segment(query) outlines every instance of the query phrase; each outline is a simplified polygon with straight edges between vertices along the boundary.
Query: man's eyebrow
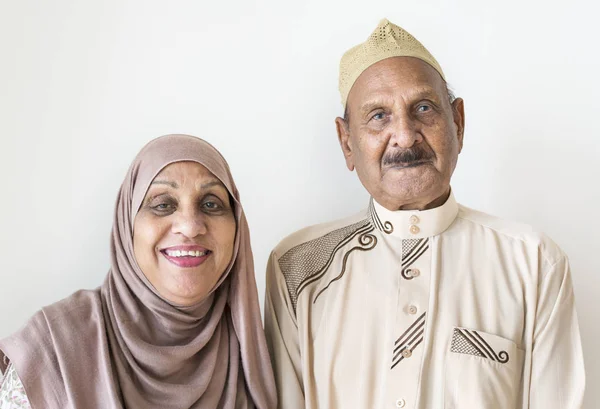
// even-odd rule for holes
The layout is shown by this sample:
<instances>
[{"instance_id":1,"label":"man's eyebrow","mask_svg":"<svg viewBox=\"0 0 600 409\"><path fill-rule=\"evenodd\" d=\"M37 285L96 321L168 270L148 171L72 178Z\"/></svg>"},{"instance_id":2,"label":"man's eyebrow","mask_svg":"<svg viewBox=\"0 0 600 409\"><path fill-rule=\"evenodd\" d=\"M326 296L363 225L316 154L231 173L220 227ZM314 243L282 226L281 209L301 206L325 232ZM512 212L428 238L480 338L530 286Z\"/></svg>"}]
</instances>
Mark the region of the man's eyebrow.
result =
<instances>
[{"instance_id":1,"label":"man's eyebrow","mask_svg":"<svg viewBox=\"0 0 600 409\"><path fill-rule=\"evenodd\" d=\"M158 184L167 185L175 189L178 189L179 185L175 182L168 181L164 180L155 180L150 184Z\"/></svg>"},{"instance_id":2,"label":"man's eyebrow","mask_svg":"<svg viewBox=\"0 0 600 409\"><path fill-rule=\"evenodd\" d=\"M411 93L406 96L412 100L418 100L426 98L436 100L439 98L434 88L427 86L418 89ZM387 104L391 103L389 97L380 97L382 98L373 99L363 104L360 108L360 112L364 113L368 113L375 109L379 108Z\"/></svg>"},{"instance_id":3,"label":"man's eyebrow","mask_svg":"<svg viewBox=\"0 0 600 409\"><path fill-rule=\"evenodd\" d=\"M379 108L383 105L383 101L381 100L375 100L367 102L360 107L360 112L364 113L368 113L377 108Z\"/></svg>"},{"instance_id":4,"label":"man's eyebrow","mask_svg":"<svg viewBox=\"0 0 600 409\"><path fill-rule=\"evenodd\" d=\"M420 89L411 95L411 98L416 99L428 98L437 99L438 95L434 88L427 87L425 88Z\"/></svg>"}]
</instances>

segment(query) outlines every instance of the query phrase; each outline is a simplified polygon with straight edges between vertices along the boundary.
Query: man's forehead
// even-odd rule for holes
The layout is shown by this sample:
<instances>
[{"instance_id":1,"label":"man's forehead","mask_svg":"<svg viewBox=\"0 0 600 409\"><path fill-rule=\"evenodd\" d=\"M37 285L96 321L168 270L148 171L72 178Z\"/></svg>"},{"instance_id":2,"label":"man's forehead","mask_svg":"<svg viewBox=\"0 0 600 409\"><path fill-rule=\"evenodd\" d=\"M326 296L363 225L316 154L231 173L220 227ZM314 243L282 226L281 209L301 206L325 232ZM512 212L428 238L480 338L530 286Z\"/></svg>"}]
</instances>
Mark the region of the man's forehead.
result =
<instances>
[{"instance_id":1,"label":"man's forehead","mask_svg":"<svg viewBox=\"0 0 600 409\"><path fill-rule=\"evenodd\" d=\"M391 57L378 62L365 70L357 79L356 84L360 84L366 82L374 83L381 82L397 81L406 82L431 83L434 88L437 84L445 82L441 76L433 67L419 59L412 57Z\"/></svg>"},{"instance_id":2,"label":"man's forehead","mask_svg":"<svg viewBox=\"0 0 600 409\"><path fill-rule=\"evenodd\" d=\"M442 92L444 82L440 75L426 63L413 57L394 57L377 63L365 70L357 80L351 90L348 99L358 103L362 106L401 94L404 98L431 97L436 97Z\"/></svg>"}]
</instances>

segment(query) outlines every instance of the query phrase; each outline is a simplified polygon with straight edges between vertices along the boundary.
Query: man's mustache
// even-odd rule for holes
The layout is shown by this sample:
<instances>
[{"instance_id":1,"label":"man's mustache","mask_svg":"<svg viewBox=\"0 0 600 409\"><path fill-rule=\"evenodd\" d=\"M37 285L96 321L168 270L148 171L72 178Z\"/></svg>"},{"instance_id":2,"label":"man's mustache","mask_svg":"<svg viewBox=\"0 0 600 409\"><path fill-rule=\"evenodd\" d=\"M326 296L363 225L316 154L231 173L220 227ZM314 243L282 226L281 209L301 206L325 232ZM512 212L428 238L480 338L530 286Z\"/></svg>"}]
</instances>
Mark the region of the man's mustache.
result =
<instances>
[{"instance_id":1,"label":"man's mustache","mask_svg":"<svg viewBox=\"0 0 600 409\"><path fill-rule=\"evenodd\" d=\"M414 147L399 151L395 151L385 154L383 158L383 165L387 166L390 165L409 165L418 162L429 160L433 158L433 154L429 152L419 145Z\"/></svg>"}]
</instances>

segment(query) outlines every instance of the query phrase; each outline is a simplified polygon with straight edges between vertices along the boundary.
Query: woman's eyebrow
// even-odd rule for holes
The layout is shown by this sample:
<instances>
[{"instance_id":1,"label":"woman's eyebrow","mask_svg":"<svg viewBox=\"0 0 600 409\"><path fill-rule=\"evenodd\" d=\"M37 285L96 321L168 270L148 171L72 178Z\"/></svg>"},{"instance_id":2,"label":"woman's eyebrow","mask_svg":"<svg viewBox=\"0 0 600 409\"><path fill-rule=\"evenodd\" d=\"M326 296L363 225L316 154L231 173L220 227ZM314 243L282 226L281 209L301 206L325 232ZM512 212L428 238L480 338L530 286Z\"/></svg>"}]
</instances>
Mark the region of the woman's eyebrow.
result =
<instances>
[{"instance_id":1,"label":"woman's eyebrow","mask_svg":"<svg viewBox=\"0 0 600 409\"><path fill-rule=\"evenodd\" d=\"M155 180L150 184L160 184L167 185L175 189L176 189L179 187L177 183L175 182L168 181L164 180Z\"/></svg>"},{"instance_id":2,"label":"woman's eyebrow","mask_svg":"<svg viewBox=\"0 0 600 409\"><path fill-rule=\"evenodd\" d=\"M215 180L211 181L201 185L201 189L207 189L213 186L219 186L224 187L224 185L218 180Z\"/></svg>"},{"instance_id":3,"label":"woman's eyebrow","mask_svg":"<svg viewBox=\"0 0 600 409\"><path fill-rule=\"evenodd\" d=\"M179 185L175 182L166 180L155 180L150 184L154 185L155 184L166 185L171 187L175 189L179 189ZM205 183L201 185L201 189L207 189L214 186L219 186L224 187L224 185L218 180L212 180L212 181Z\"/></svg>"}]
</instances>

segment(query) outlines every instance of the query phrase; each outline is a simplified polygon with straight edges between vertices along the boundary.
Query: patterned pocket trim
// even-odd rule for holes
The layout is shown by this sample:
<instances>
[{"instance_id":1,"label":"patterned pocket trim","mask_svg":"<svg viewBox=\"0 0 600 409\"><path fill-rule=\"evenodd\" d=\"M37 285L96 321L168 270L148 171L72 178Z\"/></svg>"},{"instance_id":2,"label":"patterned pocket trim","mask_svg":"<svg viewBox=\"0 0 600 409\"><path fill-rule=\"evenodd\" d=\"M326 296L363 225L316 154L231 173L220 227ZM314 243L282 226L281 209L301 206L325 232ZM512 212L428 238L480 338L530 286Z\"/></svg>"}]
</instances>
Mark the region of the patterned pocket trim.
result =
<instances>
[{"instance_id":1,"label":"patterned pocket trim","mask_svg":"<svg viewBox=\"0 0 600 409\"><path fill-rule=\"evenodd\" d=\"M496 352L485 339L481 334L474 330L469 330L462 328L454 328L450 351L463 354L477 356L504 364L508 362L510 358L508 353L505 351Z\"/></svg>"}]
</instances>

